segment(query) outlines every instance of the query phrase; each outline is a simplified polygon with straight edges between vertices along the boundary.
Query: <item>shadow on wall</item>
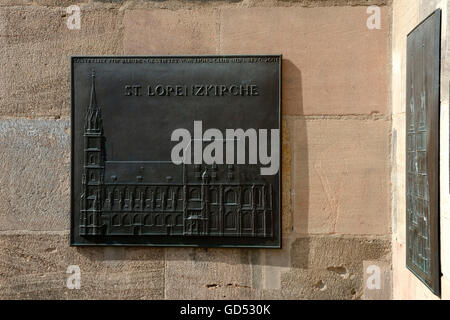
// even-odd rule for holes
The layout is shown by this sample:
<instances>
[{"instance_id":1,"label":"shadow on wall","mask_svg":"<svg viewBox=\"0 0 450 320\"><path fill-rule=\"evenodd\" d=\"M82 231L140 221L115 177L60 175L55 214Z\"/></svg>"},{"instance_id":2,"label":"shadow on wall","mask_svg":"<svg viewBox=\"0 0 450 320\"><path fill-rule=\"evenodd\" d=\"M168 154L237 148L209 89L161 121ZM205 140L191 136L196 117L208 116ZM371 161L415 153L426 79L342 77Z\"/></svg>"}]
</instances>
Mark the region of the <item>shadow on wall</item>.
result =
<instances>
[{"instance_id":1,"label":"shadow on wall","mask_svg":"<svg viewBox=\"0 0 450 320\"><path fill-rule=\"evenodd\" d=\"M291 258L295 255L297 258L294 266L307 269L308 264L309 250L308 231L310 190L309 183L309 157L308 153L306 120L304 119L303 98L303 84L301 71L294 63L284 58L283 63L282 113L284 121L283 135L282 172L283 205L284 238L283 251L288 250L290 251L283 253L289 257L289 262L288 267L293 267L294 263ZM304 237L302 246L295 245L296 241L300 237Z\"/></svg>"}]
</instances>

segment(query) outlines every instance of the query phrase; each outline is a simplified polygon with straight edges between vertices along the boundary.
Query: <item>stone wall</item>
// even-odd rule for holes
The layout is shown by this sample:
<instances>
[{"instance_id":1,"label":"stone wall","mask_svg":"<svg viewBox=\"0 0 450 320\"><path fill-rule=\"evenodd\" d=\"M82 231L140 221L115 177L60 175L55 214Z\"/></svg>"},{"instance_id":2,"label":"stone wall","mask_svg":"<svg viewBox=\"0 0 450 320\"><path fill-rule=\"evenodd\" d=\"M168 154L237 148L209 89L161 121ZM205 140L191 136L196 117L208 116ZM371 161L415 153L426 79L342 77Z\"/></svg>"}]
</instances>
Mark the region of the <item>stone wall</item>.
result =
<instances>
[{"instance_id":1,"label":"stone wall","mask_svg":"<svg viewBox=\"0 0 450 320\"><path fill-rule=\"evenodd\" d=\"M406 54L407 34L417 25L429 15L438 8L442 8L441 47L441 89L440 152L441 156L440 171L440 203L441 259L441 266L443 275L441 279L442 292L441 298L450 300L450 262L449 258L450 230L449 213L450 206L449 183L449 88L450 75L449 53L447 37L448 5L448 0L394 0L393 5L392 46L392 66L393 140L392 147L393 161L392 178L393 182L392 217L393 237L392 241L393 259L393 299L439 299L406 268L406 249L405 245L406 237L405 163L406 163L405 148L406 64Z\"/></svg>"},{"instance_id":2,"label":"stone wall","mask_svg":"<svg viewBox=\"0 0 450 320\"><path fill-rule=\"evenodd\" d=\"M143 1L103 1L5 0L0 6L0 298L151 299L255 299L262 298L307 299L358 299L378 296L365 290L365 265L376 264L382 268L383 284L378 297L389 298L391 293L391 166L390 49L391 1L363 0L317 0ZM69 248L70 184L70 76L69 55L234 54L276 54L283 53L283 97L282 212L283 248L279 250L182 248ZM66 25L65 6L77 3L81 8L81 30L69 30ZM81 270L81 290L66 289L68 265L79 265ZM367 5L381 6L381 30L368 30L366 23L368 18Z\"/></svg>"}]
</instances>

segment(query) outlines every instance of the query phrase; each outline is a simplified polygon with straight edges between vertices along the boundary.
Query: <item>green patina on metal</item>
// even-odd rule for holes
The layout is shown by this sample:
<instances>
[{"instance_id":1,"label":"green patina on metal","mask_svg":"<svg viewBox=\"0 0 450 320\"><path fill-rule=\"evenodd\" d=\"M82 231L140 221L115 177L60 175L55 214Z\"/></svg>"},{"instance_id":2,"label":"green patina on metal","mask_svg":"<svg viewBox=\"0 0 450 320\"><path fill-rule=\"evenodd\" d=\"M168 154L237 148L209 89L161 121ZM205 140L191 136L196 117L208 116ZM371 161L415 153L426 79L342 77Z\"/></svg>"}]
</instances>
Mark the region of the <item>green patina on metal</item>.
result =
<instances>
[{"instance_id":1,"label":"green patina on metal","mask_svg":"<svg viewBox=\"0 0 450 320\"><path fill-rule=\"evenodd\" d=\"M437 10L419 25L407 37L407 89L406 122L406 243L407 267L436 294L440 294L439 226L439 123L440 101L440 43L441 11Z\"/></svg>"}]
</instances>

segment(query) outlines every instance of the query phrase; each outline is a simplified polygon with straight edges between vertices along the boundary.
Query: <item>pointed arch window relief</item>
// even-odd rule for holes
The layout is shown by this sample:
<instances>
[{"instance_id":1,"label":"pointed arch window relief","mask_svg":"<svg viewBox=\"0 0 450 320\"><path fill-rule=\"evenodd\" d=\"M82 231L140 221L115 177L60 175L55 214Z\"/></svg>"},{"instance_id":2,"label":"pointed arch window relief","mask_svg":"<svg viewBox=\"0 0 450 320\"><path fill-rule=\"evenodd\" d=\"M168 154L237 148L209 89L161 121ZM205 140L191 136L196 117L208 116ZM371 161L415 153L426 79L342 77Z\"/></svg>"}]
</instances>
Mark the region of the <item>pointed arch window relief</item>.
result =
<instances>
[{"instance_id":1,"label":"pointed arch window relief","mask_svg":"<svg viewBox=\"0 0 450 320\"><path fill-rule=\"evenodd\" d=\"M244 188L243 204L249 206L251 206L252 202L251 188L250 190L250 188L246 188L245 190Z\"/></svg>"},{"instance_id":2,"label":"pointed arch window relief","mask_svg":"<svg viewBox=\"0 0 450 320\"><path fill-rule=\"evenodd\" d=\"M439 226L439 124L440 102L440 47L441 11L437 10L414 29L407 37L407 67L406 138L406 264L409 269L436 294L440 294Z\"/></svg>"},{"instance_id":3,"label":"pointed arch window relief","mask_svg":"<svg viewBox=\"0 0 450 320\"><path fill-rule=\"evenodd\" d=\"M232 189L228 189L225 194L226 202L228 204L235 204L236 202L236 191Z\"/></svg>"},{"instance_id":4,"label":"pointed arch window relief","mask_svg":"<svg viewBox=\"0 0 450 320\"><path fill-rule=\"evenodd\" d=\"M199 192L198 188L193 188L190 192L190 199L193 200L200 200L200 190Z\"/></svg>"},{"instance_id":5,"label":"pointed arch window relief","mask_svg":"<svg viewBox=\"0 0 450 320\"><path fill-rule=\"evenodd\" d=\"M199 142L192 131L194 124L201 120L203 131L225 133L228 128L248 132L248 129L267 130L267 142L271 143L280 131L281 77L281 55L262 56L223 56L73 57L71 61L72 79L72 133L71 244L76 246L95 245L111 245L249 247L277 248L281 246L281 199L280 176L278 170L267 176L260 172L271 171L268 164L250 162L251 139L244 137L242 145L235 135L234 163L230 163L225 150L212 149L212 142L216 148L227 139L213 138ZM191 157L185 156L184 163L174 163L170 157L177 142L171 139L173 131L182 127L192 133L190 146L181 151L191 153ZM272 163L281 163L280 152L274 152L278 145L269 146L266 159L276 156ZM224 157L224 161L197 158L196 154L209 154L210 158ZM244 164L238 152L246 152Z\"/></svg>"}]
</instances>

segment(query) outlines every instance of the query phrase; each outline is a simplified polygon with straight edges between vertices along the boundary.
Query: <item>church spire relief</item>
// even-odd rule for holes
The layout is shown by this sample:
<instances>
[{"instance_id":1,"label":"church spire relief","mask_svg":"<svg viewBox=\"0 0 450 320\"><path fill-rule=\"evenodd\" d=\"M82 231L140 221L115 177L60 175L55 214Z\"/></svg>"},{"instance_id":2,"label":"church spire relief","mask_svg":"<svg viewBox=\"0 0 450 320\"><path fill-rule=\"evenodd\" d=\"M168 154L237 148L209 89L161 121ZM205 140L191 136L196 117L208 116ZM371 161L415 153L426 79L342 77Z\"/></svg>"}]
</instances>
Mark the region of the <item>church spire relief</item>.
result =
<instances>
[{"instance_id":1,"label":"church spire relief","mask_svg":"<svg viewBox=\"0 0 450 320\"><path fill-rule=\"evenodd\" d=\"M102 133L102 125L101 110L98 106L97 102L95 84L95 70L92 70L91 77L91 88L90 101L86 116L86 131L100 133Z\"/></svg>"}]
</instances>

